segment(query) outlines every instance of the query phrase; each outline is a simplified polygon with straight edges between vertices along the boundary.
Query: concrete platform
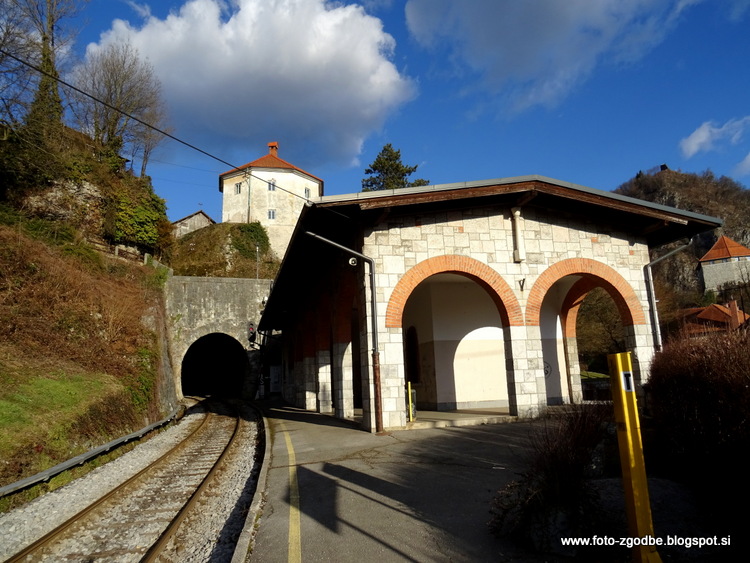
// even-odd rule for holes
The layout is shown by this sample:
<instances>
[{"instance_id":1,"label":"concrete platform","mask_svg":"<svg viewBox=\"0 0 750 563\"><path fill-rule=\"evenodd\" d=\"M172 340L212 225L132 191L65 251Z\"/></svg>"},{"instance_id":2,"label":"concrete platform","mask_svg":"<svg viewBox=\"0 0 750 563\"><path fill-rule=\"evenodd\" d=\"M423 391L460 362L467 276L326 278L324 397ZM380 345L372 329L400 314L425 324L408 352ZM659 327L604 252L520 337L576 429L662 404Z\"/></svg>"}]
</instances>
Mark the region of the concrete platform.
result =
<instances>
[{"instance_id":1,"label":"concrete platform","mask_svg":"<svg viewBox=\"0 0 750 563\"><path fill-rule=\"evenodd\" d=\"M418 411L416 420L408 423L406 429L413 430L431 428L471 426L487 424L494 424L512 422L517 421L517 417L510 415L508 410L496 409L469 409L467 410L445 411Z\"/></svg>"},{"instance_id":2,"label":"concrete platform","mask_svg":"<svg viewBox=\"0 0 750 563\"><path fill-rule=\"evenodd\" d=\"M387 428L386 431L401 430L417 430L435 428L457 427L516 422L518 418L509 414L509 409L489 408L476 408L450 411L418 411L415 420L407 423L406 428ZM350 425L355 428L361 428L362 420L362 409L355 409L355 416L351 419L340 419L330 415L323 415Z\"/></svg>"},{"instance_id":3,"label":"concrete platform","mask_svg":"<svg viewBox=\"0 0 750 563\"><path fill-rule=\"evenodd\" d=\"M267 563L337 562L372 563L439 561L492 561L512 563L535 563L549 559L537 559L489 533L490 506L496 492L517 476L529 447L528 437L533 423L526 421L511 424L486 423L496 419L506 422L514 418L497 410L476 409L451 412L422 412L409 429L390 430L378 435L356 428L354 422L282 405L264 404L267 449L255 496L260 500L248 520L253 538L247 556L238 560Z\"/></svg>"}]
</instances>

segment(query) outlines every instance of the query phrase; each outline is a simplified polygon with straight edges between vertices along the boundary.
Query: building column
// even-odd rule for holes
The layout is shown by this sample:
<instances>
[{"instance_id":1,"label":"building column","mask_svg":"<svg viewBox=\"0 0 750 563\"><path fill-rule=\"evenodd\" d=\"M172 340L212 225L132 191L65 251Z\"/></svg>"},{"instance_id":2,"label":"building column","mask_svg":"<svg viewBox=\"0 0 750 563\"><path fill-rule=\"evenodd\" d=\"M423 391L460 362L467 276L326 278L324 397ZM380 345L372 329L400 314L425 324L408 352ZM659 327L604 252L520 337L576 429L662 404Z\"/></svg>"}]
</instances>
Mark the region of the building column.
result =
<instances>
[{"instance_id":1,"label":"building column","mask_svg":"<svg viewBox=\"0 0 750 563\"><path fill-rule=\"evenodd\" d=\"M511 414L523 418L532 418L541 414L546 407L546 390L540 326L512 326L508 327L511 337L511 349L512 357L506 360L509 364L508 373L509 381L512 373L513 384L510 391L513 396L509 397L511 410Z\"/></svg>"},{"instance_id":2,"label":"building column","mask_svg":"<svg viewBox=\"0 0 750 563\"><path fill-rule=\"evenodd\" d=\"M337 418L351 419L354 415L353 378L353 369L352 344L348 342L336 342L333 346L333 363L331 377L336 379L336 393L333 399L333 404Z\"/></svg>"},{"instance_id":3,"label":"building column","mask_svg":"<svg viewBox=\"0 0 750 563\"><path fill-rule=\"evenodd\" d=\"M317 351L316 357L317 377L317 398L316 405L318 412L325 413L333 413L332 377L330 357L331 355L329 350L323 349Z\"/></svg>"},{"instance_id":4,"label":"building column","mask_svg":"<svg viewBox=\"0 0 750 563\"><path fill-rule=\"evenodd\" d=\"M583 392L580 374L580 366L578 354L577 337L565 337L564 341L567 371L567 378L570 388L570 401L574 404L580 404L583 400Z\"/></svg>"}]
</instances>

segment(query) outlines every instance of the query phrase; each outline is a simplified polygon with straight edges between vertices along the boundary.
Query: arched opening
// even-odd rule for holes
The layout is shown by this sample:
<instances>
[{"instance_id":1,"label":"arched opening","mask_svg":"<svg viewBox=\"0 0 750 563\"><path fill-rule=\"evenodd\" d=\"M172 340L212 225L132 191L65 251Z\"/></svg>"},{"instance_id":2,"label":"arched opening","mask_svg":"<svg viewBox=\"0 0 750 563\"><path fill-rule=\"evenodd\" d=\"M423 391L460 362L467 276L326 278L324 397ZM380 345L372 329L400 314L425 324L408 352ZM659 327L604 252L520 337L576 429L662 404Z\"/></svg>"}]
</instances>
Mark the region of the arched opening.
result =
<instances>
[{"instance_id":1,"label":"arched opening","mask_svg":"<svg viewBox=\"0 0 750 563\"><path fill-rule=\"evenodd\" d=\"M408 298L403 310L404 354L407 376L416 392L417 407L421 410L451 410L473 408L508 408L509 396L505 357L506 338L500 313L496 304L485 288L470 277L454 273L438 273L427 278L417 285Z\"/></svg>"},{"instance_id":2,"label":"arched opening","mask_svg":"<svg viewBox=\"0 0 750 563\"><path fill-rule=\"evenodd\" d=\"M216 395L226 397L242 397L244 389L249 380L250 367L246 350L237 340L225 334L213 333L197 339L189 348L182 361L181 378L183 396L203 396Z\"/></svg>"},{"instance_id":3,"label":"arched opening","mask_svg":"<svg viewBox=\"0 0 750 563\"><path fill-rule=\"evenodd\" d=\"M576 321L580 307L586 295L596 287L602 288L611 298L615 305L627 335L626 349L633 351L633 369L636 381L641 382L640 362L648 362L651 357L651 350L638 342L638 333L644 334L647 324L644 308L632 286L613 268L595 260L583 258L565 259L551 266L540 275L529 293L526 310L527 326L539 326L542 339L544 368L550 376L545 378L547 402L553 405L568 401L580 402L582 395L576 336Z\"/></svg>"},{"instance_id":4,"label":"arched opening","mask_svg":"<svg viewBox=\"0 0 750 563\"><path fill-rule=\"evenodd\" d=\"M568 276L554 283L545 295L540 310L540 330L547 405L559 405L577 401L571 376L575 378L571 371L565 346L566 346L562 316L564 308L563 303L571 288L579 278L578 276Z\"/></svg>"},{"instance_id":5,"label":"arched opening","mask_svg":"<svg viewBox=\"0 0 750 563\"><path fill-rule=\"evenodd\" d=\"M612 297L602 287L596 287L586 294L581 303L576 319L575 331L578 350L579 365L582 373L588 372L600 374L608 374L608 366L607 355L626 351L627 336L620 314Z\"/></svg>"},{"instance_id":6,"label":"arched opening","mask_svg":"<svg viewBox=\"0 0 750 563\"><path fill-rule=\"evenodd\" d=\"M592 369L606 378L607 370L607 354L627 351L627 331L624 325L631 317L623 312L628 310L623 304L624 299L613 285L593 274L567 275L558 280L548 289L541 306L539 316L545 374L547 405L556 405L580 401L585 398L596 399L609 397L607 380L600 382L604 392L593 395L588 387L584 389L583 382L587 380Z\"/></svg>"}]
</instances>

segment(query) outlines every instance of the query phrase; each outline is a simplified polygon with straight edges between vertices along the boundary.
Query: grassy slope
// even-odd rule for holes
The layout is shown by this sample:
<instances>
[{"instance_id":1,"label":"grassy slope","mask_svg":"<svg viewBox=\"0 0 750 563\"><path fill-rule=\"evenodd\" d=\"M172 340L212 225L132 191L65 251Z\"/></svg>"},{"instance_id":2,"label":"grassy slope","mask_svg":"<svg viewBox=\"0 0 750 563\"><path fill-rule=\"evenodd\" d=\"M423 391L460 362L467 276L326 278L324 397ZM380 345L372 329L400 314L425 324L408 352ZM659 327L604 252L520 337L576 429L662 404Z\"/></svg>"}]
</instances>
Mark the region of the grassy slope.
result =
<instances>
[{"instance_id":1,"label":"grassy slope","mask_svg":"<svg viewBox=\"0 0 750 563\"><path fill-rule=\"evenodd\" d=\"M74 231L58 223L24 219L6 209L0 209L0 327L0 429L0 484L6 484L44 469L141 426L147 418L157 416L154 390L159 353L156 336L142 326L141 319L158 301L153 269L102 257L77 238Z\"/></svg>"},{"instance_id":2,"label":"grassy slope","mask_svg":"<svg viewBox=\"0 0 750 563\"><path fill-rule=\"evenodd\" d=\"M170 264L176 275L224 277L255 278L256 274L262 279L273 279L278 271L280 263L268 250L268 240L258 240L260 248L260 263L256 265L256 237L247 230L247 225L227 223L219 223L193 232L178 240L173 248Z\"/></svg>"}]
</instances>

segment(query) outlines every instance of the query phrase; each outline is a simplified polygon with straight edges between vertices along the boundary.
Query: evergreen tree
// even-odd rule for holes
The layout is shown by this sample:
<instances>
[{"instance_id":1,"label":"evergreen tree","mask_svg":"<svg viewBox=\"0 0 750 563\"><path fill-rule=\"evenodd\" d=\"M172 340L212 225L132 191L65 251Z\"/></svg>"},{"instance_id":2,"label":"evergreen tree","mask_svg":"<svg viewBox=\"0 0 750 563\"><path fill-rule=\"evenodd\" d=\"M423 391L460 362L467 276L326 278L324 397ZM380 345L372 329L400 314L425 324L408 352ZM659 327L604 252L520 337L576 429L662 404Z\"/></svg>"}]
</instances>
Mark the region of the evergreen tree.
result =
<instances>
[{"instance_id":1,"label":"evergreen tree","mask_svg":"<svg viewBox=\"0 0 750 563\"><path fill-rule=\"evenodd\" d=\"M37 90L26 119L26 123L31 134L41 141L49 141L61 127L62 123L63 109L57 80L58 74L54 60L54 55L52 43L49 37L46 35L42 37L41 54L41 70L45 73L40 76Z\"/></svg>"},{"instance_id":2,"label":"evergreen tree","mask_svg":"<svg viewBox=\"0 0 750 563\"><path fill-rule=\"evenodd\" d=\"M408 177L417 170L418 165L410 166L404 165L401 160L401 151L393 148L390 143L385 145L372 164L364 172L369 176L362 180L362 192L385 190L428 185L429 180L419 179L409 182Z\"/></svg>"}]
</instances>

